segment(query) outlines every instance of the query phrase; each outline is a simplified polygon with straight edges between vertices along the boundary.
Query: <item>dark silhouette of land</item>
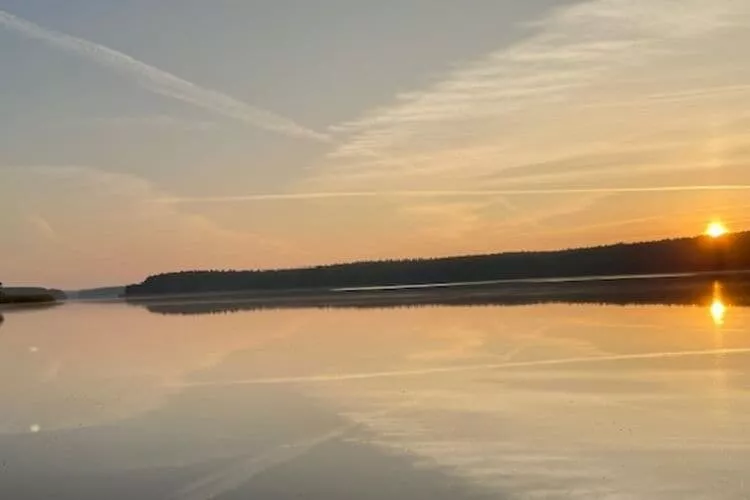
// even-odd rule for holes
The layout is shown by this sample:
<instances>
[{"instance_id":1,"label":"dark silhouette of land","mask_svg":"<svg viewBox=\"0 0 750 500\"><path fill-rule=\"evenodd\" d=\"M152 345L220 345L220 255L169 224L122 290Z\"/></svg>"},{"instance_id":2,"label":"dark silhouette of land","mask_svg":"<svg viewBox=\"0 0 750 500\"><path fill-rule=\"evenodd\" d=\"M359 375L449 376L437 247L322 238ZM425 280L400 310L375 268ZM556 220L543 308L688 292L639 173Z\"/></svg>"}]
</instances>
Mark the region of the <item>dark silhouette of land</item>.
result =
<instances>
[{"instance_id":1,"label":"dark silhouette of land","mask_svg":"<svg viewBox=\"0 0 750 500\"><path fill-rule=\"evenodd\" d=\"M128 286L124 295L129 299L178 295L186 296L198 294L263 294L261 298L276 295L280 298L294 296L303 297L344 288L389 287L516 280L552 280L570 277L590 277L739 272L750 269L750 232L725 235L720 238L698 237L545 252L519 252L445 258L390 261L362 262L295 269L242 271L188 271L151 276L141 284ZM470 290L461 286L456 293L461 296ZM379 290L376 295L385 297L387 290ZM543 290L542 283L535 283L534 289ZM401 290L399 295L403 296L408 292ZM502 284L494 283L496 289Z\"/></svg>"},{"instance_id":2,"label":"dark silhouette of land","mask_svg":"<svg viewBox=\"0 0 750 500\"><path fill-rule=\"evenodd\" d=\"M3 287L0 282L0 305L29 305L54 303L65 300L65 293L59 290L33 287Z\"/></svg>"},{"instance_id":3,"label":"dark silhouette of land","mask_svg":"<svg viewBox=\"0 0 750 500\"><path fill-rule=\"evenodd\" d=\"M627 279L594 279L586 281L523 282L412 289L332 291L272 292L249 294L214 294L198 296L179 296L130 300L135 304L147 307L150 312L165 314L206 314L269 309L304 308L381 308L435 306L516 306L557 303L574 304L695 306L709 306L717 300L730 307L750 307L750 275L741 274L723 275L706 274L697 276L647 277Z\"/></svg>"}]
</instances>

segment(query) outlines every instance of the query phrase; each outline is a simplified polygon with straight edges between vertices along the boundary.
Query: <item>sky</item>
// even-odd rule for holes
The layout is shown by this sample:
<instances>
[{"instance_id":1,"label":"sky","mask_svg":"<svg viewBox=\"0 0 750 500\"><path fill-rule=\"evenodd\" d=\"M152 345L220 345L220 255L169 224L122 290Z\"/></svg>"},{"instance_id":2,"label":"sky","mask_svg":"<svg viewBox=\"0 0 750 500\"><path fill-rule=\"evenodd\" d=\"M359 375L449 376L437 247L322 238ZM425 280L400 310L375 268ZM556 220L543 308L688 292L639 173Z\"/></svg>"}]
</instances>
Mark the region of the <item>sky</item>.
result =
<instances>
[{"instance_id":1,"label":"sky","mask_svg":"<svg viewBox=\"0 0 750 500\"><path fill-rule=\"evenodd\" d=\"M385 0L374 2L363 0L159 0L0 0L0 281L73 288L140 282L150 274L184 269L275 268L359 260L482 253L524 249L549 249L699 234L710 220L721 219L733 230L750 229L750 69L744 49L750 44L750 3L744 0Z\"/></svg>"}]
</instances>

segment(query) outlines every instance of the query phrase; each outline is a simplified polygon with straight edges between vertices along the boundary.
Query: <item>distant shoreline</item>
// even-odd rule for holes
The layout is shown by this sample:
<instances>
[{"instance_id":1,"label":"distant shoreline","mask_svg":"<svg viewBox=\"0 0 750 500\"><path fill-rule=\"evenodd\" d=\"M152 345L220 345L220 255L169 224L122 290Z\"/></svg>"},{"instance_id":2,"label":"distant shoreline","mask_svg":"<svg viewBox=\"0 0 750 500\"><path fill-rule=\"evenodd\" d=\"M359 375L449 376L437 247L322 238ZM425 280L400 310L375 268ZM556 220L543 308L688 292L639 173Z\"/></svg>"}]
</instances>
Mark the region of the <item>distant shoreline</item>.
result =
<instances>
[{"instance_id":1,"label":"distant shoreline","mask_svg":"<svg viewBox=\"0 0 750 500\"><path fill-rule=\"evenodd\" d=\"M0 297L0 305L26 305L41 304L56 303L60 301L53 296L12 296L8 297Z\"/></svg>"},{"instance_id":2,"label":"distant shoreline","mask_svg":"<svg viewBox=\"0 0 750 500\"><path fill-rule=\"evenodd\" d=\"M269 292L244 292L199 294L126 298L127 303L147 308L151 312L165 314L198 314L227 312L239 310L293 309L424 307L429 306L520 306L547 303L633 305L708 306L719 299L733 306L742 307L750 306L750 272L738 273L712 273L666 277L648 276L625 279L580 280L540 282L518 281L501 283L466 285L460 287L410 288L378 290L346 290L316 289Z\"/></svg>"},{"instance_id":3,"label":"distant shoreline","mask_svg":"<svg viewBox=\"0 0 750 500\"><path fill-rule=\"evenodd\" d=\"M611 280L624 282L642 277L685 277L710 274L729 276L750 272L750 232L724 235L720 238L698 237L541 252L513 252L483 255L388 261L369 261L291 269L236 271L184 271L151 276L141 283L126 287L123 295L128 299L215 294L248 294L268 297L338 292L374 292L432 290L439 288L467 290L479 286L517 285L524 283L546 286L555 283Z\"/></svg>"},{"instance_id":4,"label":"distant shoreline","mask_svg":"<svg viewBox=\"0 0 750 500\"><path fill-rule=\"evenodd\" d=\"M5 308L31 307L42 305L54 305L62 303L66 298L64 292L57 290L38 288L2 288L0 291L0 307Z\"/></svg>"}]
</instances>

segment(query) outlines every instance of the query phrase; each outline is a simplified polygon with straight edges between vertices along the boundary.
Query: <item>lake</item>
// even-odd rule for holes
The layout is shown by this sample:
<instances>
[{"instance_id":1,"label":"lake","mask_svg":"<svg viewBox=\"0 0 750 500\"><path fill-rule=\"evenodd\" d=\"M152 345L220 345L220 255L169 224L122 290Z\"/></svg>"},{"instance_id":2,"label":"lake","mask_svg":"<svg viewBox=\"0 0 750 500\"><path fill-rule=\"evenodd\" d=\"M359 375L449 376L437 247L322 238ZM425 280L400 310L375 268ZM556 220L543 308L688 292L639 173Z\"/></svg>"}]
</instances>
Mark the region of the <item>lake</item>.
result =
<instances>
[{"instance_id":1,"label":"lake","mask_svg":"<svg viewBox=\"0 0 750 500\"><path fill-rule=\"evenodd\" d=\"M409 308L242 310L196 314L173 307L164 313L131 304L71 304L40 310L5 311L0 332L0 498L32 500L233 499L658 499L737 499L750 497L750 311L719 299L695 306L615 305L434 306Z\"/></svg>"}]
</instances>

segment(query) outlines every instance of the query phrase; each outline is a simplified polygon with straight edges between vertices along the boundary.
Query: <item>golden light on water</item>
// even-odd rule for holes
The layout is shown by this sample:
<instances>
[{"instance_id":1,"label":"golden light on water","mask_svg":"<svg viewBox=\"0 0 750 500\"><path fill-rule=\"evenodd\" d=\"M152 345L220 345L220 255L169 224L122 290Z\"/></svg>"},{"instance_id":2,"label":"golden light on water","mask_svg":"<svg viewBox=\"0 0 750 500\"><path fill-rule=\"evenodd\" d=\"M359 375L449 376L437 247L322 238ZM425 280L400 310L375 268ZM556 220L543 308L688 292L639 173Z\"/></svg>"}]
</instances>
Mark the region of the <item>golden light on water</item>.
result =
<instances>
[{"instance_id":1,"label":"golden light on water","mask_svg":"<svg viewBox=\"0 0 750 500\"><path fill-rule=\"evenodd\" d=\"M716 221L709 224L706 229L705 234L712 238L719 238L725 235L729 232L726 226L720 222Z\"/></svg>"},{"instance_id":2,"label":"golden light on water","mask_svg":"<svg viewBox=\"0 0 750 500\"><path fill-rule=\"evenodd\" d=\"M712 302L710 308L710 313L714 323L717 326L722 326L725 321L728 308L722 297L722 291L721 284L715 281L713 288Z\"/></svg>"},{"instance_id":3,"label":"golden light on water","mask_svg":"<svg viewBox=\"0 0 750 500\"><path fill-rule=\"evenodd\" d=\"M711 313L714 323L718 326L722 326L725 320L727 309L725 304L719 300L714 300L712 304L710 309Z\"/></svg>"}]
</instances>

